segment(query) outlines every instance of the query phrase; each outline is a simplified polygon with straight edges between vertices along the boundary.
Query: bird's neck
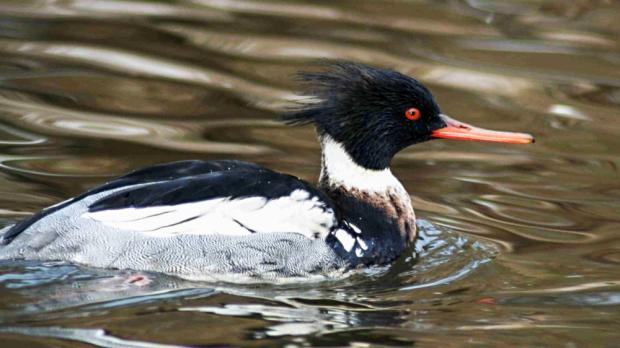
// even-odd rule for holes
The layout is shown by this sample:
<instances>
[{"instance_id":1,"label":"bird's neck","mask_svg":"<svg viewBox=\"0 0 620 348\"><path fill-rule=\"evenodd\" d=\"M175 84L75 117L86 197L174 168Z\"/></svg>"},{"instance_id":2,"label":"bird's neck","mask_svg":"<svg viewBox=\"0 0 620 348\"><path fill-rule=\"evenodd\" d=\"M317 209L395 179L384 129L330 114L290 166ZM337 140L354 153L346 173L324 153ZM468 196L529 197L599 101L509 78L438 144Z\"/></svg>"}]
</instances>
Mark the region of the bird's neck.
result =
<instances>
[{"instance_id":1,"label":"bird's neck","mask_svg":"<svg viewBox=\"0 0 620 348\"><path fill-rule=\"evenodd\" d=\"M402 188L402 184L398 180L392 173L389 168L378 170L368 169L356 163L350 155L348 154L343 145L337 142L328 135L321 136L322 156L322 167L319 182L321 187L327 188L332 187L344 188L346 190L353 190L364 191L370 193L379 193L384 192L391 188L397 187Z\"/></svg>"},{"instance_id":2,"label":"bird's neck","mask_svg":"<svg viewBox=\"0 0 620 348\"><path fill-rule=\"evenodd\" d=\"M409 195L400 182L392 173L390 169L374 170L365 168L356 163L346 151L343 145L337 142L328 135L323 135L321 139L322 153L322 164L319 185L337 204L352 199L358 201L362 204L374 207L397 225L400 233L405 240L413 240L415 236L415 217ZM344 211L345 215L355 215L352 211Z\"/></svg>"}]
</instances>

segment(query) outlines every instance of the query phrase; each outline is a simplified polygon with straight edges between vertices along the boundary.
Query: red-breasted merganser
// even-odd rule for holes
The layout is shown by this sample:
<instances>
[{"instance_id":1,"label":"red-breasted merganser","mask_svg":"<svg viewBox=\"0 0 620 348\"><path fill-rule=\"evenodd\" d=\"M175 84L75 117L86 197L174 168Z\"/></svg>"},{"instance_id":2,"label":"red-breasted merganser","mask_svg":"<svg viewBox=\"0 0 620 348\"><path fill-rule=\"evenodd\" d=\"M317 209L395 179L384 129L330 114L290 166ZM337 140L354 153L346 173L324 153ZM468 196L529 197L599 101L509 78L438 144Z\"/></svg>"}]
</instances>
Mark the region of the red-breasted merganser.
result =
<instances>
[{"instance_id":1,"label":"red-breasted merganser","mask_svg":"<svg viewBox=\"0 0 620 348\"><path fill-rule=\"evenodd\" d=\"M229 160L203 161L194 160L162 164L135 171L66 201L42 210L31 217L1 231L0 259L64 260L93 266L163 272L191 279L247 279L277 279L327 274L331 272L388 263L397 258L416 237L415 216L408 193L389 168L392 157L407 146L437 138L524 144L535 141L530 134L490 131L456 121L442 113L430 91L417 80L394 71L344 62L329 65L323 71L300 74L313 101L283 115L282 119L289 124L314 124L322 146L322 167L318 187L293 176L279 173L252 163Z\"/></svg>"}]
</instances>

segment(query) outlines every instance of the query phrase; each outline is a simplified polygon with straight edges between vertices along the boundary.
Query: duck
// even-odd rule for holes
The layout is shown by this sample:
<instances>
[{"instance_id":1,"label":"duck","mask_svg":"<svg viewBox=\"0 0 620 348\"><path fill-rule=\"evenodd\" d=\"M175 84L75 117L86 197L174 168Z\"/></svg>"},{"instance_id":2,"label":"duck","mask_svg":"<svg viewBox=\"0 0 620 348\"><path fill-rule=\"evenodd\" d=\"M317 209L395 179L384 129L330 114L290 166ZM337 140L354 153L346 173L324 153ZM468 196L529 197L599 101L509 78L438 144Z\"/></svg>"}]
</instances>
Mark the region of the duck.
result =
<instances>
[{"instance_id":1,"label":"duck","mask_svg":"<svg viewBox=\"0 0 620 348\"><path fill-rule=\"evenodd\" d=\"M128 173L63 202L46 208L0 231L0 259L49 260L63 261L94 267L159 272L194 280L216 280L233 281L305 279L346 273L353 270L388 264L397 259L416 239L416 218L408 192L390 169L392 158L400 151L413 145L434 139L446 139L521 144L534 143L531 134L487 130L458 121L444 114L429 89L416 79L394 70L350 62L322 63L322 68L298 73L306 100L280 114L281 121L293 126L314 125L321 147L321 172L316 186L295 176L277 172L256 164L235 160L186 160L155 165Z\"/></svg>"}]
</instances>

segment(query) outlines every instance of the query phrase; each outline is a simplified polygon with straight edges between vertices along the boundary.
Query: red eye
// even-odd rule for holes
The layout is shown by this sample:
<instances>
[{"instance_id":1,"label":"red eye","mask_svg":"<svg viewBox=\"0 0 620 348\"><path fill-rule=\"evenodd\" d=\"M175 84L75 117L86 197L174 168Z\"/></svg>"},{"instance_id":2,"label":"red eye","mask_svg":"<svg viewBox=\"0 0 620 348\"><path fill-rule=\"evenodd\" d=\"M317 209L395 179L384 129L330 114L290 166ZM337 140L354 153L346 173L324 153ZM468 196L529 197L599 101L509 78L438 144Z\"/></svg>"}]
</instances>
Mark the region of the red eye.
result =
<instances>
[{"instance_id":1,"label":"red eye","mask_svg":"<svg viewBox=\"0 0 620 348\"><path fill-rule=\"evenodd\" d=\"M412 120L418 120L421 116L419 109L415 108L410 108L406 110L405 115L407 119Z\"/></svg>"}]
</instances>

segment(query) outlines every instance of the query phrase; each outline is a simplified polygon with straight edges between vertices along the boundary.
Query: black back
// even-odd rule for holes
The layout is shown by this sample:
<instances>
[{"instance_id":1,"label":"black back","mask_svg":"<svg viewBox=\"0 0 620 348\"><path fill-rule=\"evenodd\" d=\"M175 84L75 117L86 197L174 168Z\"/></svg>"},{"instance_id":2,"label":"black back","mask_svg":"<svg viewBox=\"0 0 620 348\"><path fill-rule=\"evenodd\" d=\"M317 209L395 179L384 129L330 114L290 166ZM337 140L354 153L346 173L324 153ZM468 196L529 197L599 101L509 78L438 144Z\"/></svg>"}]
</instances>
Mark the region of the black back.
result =
<instances>
[{"instance_id":1,"label":"black back","mask_svg":"<svg viewBox=\"0 0 620 348\"><path fill-rule=\"evenodd\" d=\"M254 196L262 197L268 199L273 199L289 195L295 190L300 189L304 190L312 196L318 196L329 204L329 199L320 191L308 183L296 177L264 169L251 171L243 170L217 171L206 174L196 175L154 183L140 187L121 190L92 203L89 207L90 212L128 208L129 207L137 208L168 205L174 205L202 201L220 197L231 199Z\"/></svg>"},{"instance_id":2,"label":"black back","mask_svg":"<svg viewBox=\"0 0 620 348\"><path fill-rule=\"evenodd\" d=\"M268 169L252 163L232 160L201 161L199 160L188 160L175 162L160 164L137 170L94 188L84 193L61 204L41 210L32 216L17 223L8 230L4 235L2 239L2 244L8 244L22 232L44 217L88 196L109 190L144 183L148 183L166 180L172 180L184 177L209 173L217 171L258 171L256 172L268 171Z\"/></svg>"}]
</instances>

